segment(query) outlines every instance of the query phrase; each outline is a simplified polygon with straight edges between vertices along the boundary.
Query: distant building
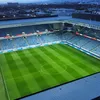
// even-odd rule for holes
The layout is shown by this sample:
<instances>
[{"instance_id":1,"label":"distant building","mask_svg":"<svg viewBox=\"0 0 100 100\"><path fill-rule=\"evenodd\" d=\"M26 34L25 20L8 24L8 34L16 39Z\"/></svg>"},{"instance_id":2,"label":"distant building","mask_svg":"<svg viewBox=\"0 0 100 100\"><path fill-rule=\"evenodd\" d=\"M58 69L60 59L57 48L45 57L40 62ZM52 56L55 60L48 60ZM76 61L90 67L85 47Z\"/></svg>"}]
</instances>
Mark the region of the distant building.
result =
<instances>
[{"instance_id":1,"label":"distant building","mask_svg":"<svg viewBox=\"0 0 100 100\"><path fill-rule=\"evenodd\" d=\"M89 20L100 21L100 14L97 14L93 13L95 14L91 13L73 13L72 16L74 18L86 19Z\"/></svg>"},{"instance_id":2,"label":"distant building","mask_svg":"<svg viewBox=\"0 0 100 100\"><path fill-rule=\"evenodd\" d=\"M18 6L20 4L16 2L8 2L7 5L13 7Z\"/></svg>"}]
</instances>

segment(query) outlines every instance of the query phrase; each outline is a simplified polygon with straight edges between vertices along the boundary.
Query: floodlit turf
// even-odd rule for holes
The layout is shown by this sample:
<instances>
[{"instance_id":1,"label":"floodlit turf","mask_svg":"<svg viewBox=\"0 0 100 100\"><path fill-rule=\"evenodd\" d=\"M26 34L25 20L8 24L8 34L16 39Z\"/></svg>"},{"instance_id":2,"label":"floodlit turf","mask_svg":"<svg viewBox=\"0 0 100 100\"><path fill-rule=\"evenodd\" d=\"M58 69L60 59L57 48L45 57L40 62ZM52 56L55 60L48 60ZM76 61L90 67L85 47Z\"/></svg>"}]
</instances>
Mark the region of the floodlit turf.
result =
<instances>
[{"instance_id":1,"label":"floodlit turf","mask_svg":"<svg viewBox=\"0 0 100 100\"><path fill-rule=\"evenodd\" d=\"M0 65L2 65L2 72L4 77L6 90L7 94L11 100L31 94L54 86L80 78L97 72L100 72L100 60L96 59L81 52L69 46L61 44L55 44L57 45L53 45L41 47L19 51L4 54L0 55L0 59L2 58L2 60L0 60Z\"/></svg>"},{"instance_id":2,"label":"floodlit turf","mask_svg":"<svg viewBox=\"0 0 100 100\"><path fill-rule=\"evenodd\" d=\"M3 83L2 77L0 72L0 100L7 100L5 90Z\"/></svg>"}]
</instances>

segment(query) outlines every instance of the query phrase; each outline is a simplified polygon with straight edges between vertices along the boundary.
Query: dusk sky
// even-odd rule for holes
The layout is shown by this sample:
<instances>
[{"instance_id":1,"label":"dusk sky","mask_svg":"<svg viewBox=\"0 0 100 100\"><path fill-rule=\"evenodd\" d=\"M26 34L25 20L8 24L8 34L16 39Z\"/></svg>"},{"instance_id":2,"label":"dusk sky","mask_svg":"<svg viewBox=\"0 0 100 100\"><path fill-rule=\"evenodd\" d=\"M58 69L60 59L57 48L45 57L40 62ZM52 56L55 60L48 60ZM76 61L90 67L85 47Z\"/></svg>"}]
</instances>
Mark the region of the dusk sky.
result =
<instances>
[{"instance_id":1,"label":"dusk sky","mask_svg":"<svg viewBox=\"0 0 100 100\"><path fill-rule=\"evenodd\" d=\"M49 1L47 0L0 0L0 3L13 2L25 3L30 2L36 2L45 1Z\"/></svg>"},{"instance_id":2,"label":"dusk sky","mask_svg":"<svg viewBox=\"0 0 100 100\"><path fill-rule=\"evenodd\" d=\"M19 3L29 3L29 2L42 2L42 1L49 1L52 2L52 1L58 1L59 2L59 1L79 1L79 0L0 0L0 3L6 3L6 2L19 2ZM81 0L80 1L81 1Z\"/></svg>"}]
</instances>

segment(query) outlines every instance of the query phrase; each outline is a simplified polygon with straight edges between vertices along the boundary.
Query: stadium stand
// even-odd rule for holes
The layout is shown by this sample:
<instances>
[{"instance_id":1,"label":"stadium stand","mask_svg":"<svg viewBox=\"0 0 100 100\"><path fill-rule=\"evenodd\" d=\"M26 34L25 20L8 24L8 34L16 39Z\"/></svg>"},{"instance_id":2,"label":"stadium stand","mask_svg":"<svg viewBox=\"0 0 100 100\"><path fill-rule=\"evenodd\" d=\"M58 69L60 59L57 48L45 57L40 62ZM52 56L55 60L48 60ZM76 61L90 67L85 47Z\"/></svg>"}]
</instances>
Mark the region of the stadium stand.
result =
<instances>
[{"instance_id":1,"label":"stadium stand","mask_svg":"<svg viewBox=\"0 0 100 100\"><path fill-rule=\"evenodd\" d=\"M62 40L67 40L67 41L73 38L74 36L75 38L75 35L70 33L66 33L62 34Z\"/></svg>"},{"instance_id":2,"label":"stadium stand","mask_svg":"<svg viewBox=\"0 0 100 100\"><path fill-rule=\"evenodd\" d=\"M15 36L17 35L21 35L23 31L24 32L27 34L32 33L39 31L40 32L44 32L47 28L48 31L53 29L50 28L52 28L52 24L48 25L50 24L46 24L44 25L39 25L33 26L35 25L31 26L18 27L10 28L6 28L0 29L0 37L4 37L8 34Z\"/></svg>"},{"instance_id":3,"label":"stadium stand","mask_svg":"<svg viewBox=\"0 0 100 100\"><path fill-rule=\"evenodd\" d=\"M24 37L20 37L18 38L14 38L13 41L16 47L16 48L23 47L24 47L28 46L27 42L22 38ZM19 41L20 41L20 42L19 43Z\"/></svg>"},{"instance_id":4,"label":"stadium stand","mask_svg":"<svg viewBox=\"0 0 100 100\"><path fill-rule=\"evenodd\" d=\"M40 36L40 37L44 44L45 43L46 43L54 41L59 41L59 39L57 35L52 33L53 34L49 34L45 35L45 34Z\"/></svg>"},{"instance_id":5,"label":"stadium stand","mask_svg":"<svg viewBox=\"0 0 100 100\"><path fill-rule=\"evenodd\" d=\"M26 41L27 41L29 45L34 45L39 44L38 37L34 35L35 36L30 36L26 37Z\"/></svg>"},{"instance_id":6,"label":"stadium stand","mask_svg":"<svg viewBox=\"0 0 100 100\"><path fill-rule=\"evenodd\" d=\"M100 57L100 45L94 49L93 52L99 55Z\"/></svg>"},{"instance_id":7,"label":"stadium stand","mask_svg":"<svg viewBox=\"0 0 100 100\"><path fill-rule=\"evenodd\" d=\"M40 45L51 42L60 41L64 41L72 44L81 48L82 49L89 51L95 54L98 54L100 57L100 42L98 41L93 40L79 35L73 34L71 32L67 32L69 31L62 33L64 32L54 32L54 30L52 25L35 25L37 26L32 27L34 26L30 26L21 28L15 28L11 30L12 29L5 30L5 31L3 30L5 29L0 30L1 33L4 31L4 33L5 34L0 35L0 36L4 36L5 38L6 34L5 32L12 33L13 34L9 36L15 35L19 35L16 33L21 33L23 31L26 33L20 37L15 37L11 39L10 38L6 39L1 39L0 42L0 49L3 50L15 49L25 47L27 47L32 45L36 45L40 44ZM37 33L36 34L26 35L33 32ZM53 30L51 33L47 33L51 30ZM48 30L48 32L45 31ZM44 32L46 33L43 33Z\"/></svg>"},{"instance_id":8,"label":"stadium stand","mask_svg":"<svg viewBox=\"0 0 100 100\"><path fill-rule=\"evenodd\" d=\"M12 40L11 40L4 39L0 41L1 43L2 50L13 49L13 44Z\"/></svg>"},{"instance_id":9,"label":"stadium stand","mask_svg":"<svg viewBox=\"0 0 100 100\"><path fill-rule=\"evenodd\" d=\"M100 31L98 30L91 29L84 27L86 28L81 28L81 30L78 26L77 30L78 32L84 35L88 35L92 37L94 37L100 39L100 33L99 35Z\"/></svg>"}]
</instances>

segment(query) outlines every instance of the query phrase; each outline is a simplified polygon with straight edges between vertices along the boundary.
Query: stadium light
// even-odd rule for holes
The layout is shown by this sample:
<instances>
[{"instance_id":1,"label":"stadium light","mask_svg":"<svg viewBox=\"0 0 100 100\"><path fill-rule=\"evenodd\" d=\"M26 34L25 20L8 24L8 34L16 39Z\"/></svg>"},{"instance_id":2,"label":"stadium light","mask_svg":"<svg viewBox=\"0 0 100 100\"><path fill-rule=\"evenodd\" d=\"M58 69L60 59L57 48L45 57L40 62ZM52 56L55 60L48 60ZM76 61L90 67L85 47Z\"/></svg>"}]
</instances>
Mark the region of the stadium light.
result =
<instances>
[{"instance_id":1,"label":"stadium light","mask_svg":"<svg viewBox=\"0 0 100 100\"><path fill-rule=\"evenodd\" d=\"M23 35L25 35L25 32L22 32Z\"/></svg>"},{"instance_id":2,"label":"stadium light","mask_svg":"<svg viewBox=\"0 0 100 100\"><path fill-rule=\"evenodd\" d=\"M14 38L14 36L11 37Z\"/></svg>"},{"instance_id":3,"label":"stadium light","mask_svg":"<svg viewBox=\"0 0 100 100\"><path fill-rule=\"evenodd\" d=\"M5 16L2 17L5 18Z\"/></svg>"},{"instance_id":4,"label":"stadium light","mask_svg":"<svg viewBox=\"0 0 100 100\"><path fill-rule=\"evenodd\" d=\"M9 34L6 35L9 36Z\"/></svg>"},{"instance_id":5,"label":"stadium light","mask_svg":"<svg viewBox=\"0 0 100 100\"><path fill-rule=\"evenodd\" d=\"M48 32L48 29L45 29L45 32Z\"/></svg>"},{"instance_id":6,"label":"stadium light","mask_svg":"<svg viewBox=\"0 0 100 100\"><path fill-rule=\"evenodd\" d=\"M39 30L38 30L35 32L39 33Z\"/></svg>"}]
</instances>

